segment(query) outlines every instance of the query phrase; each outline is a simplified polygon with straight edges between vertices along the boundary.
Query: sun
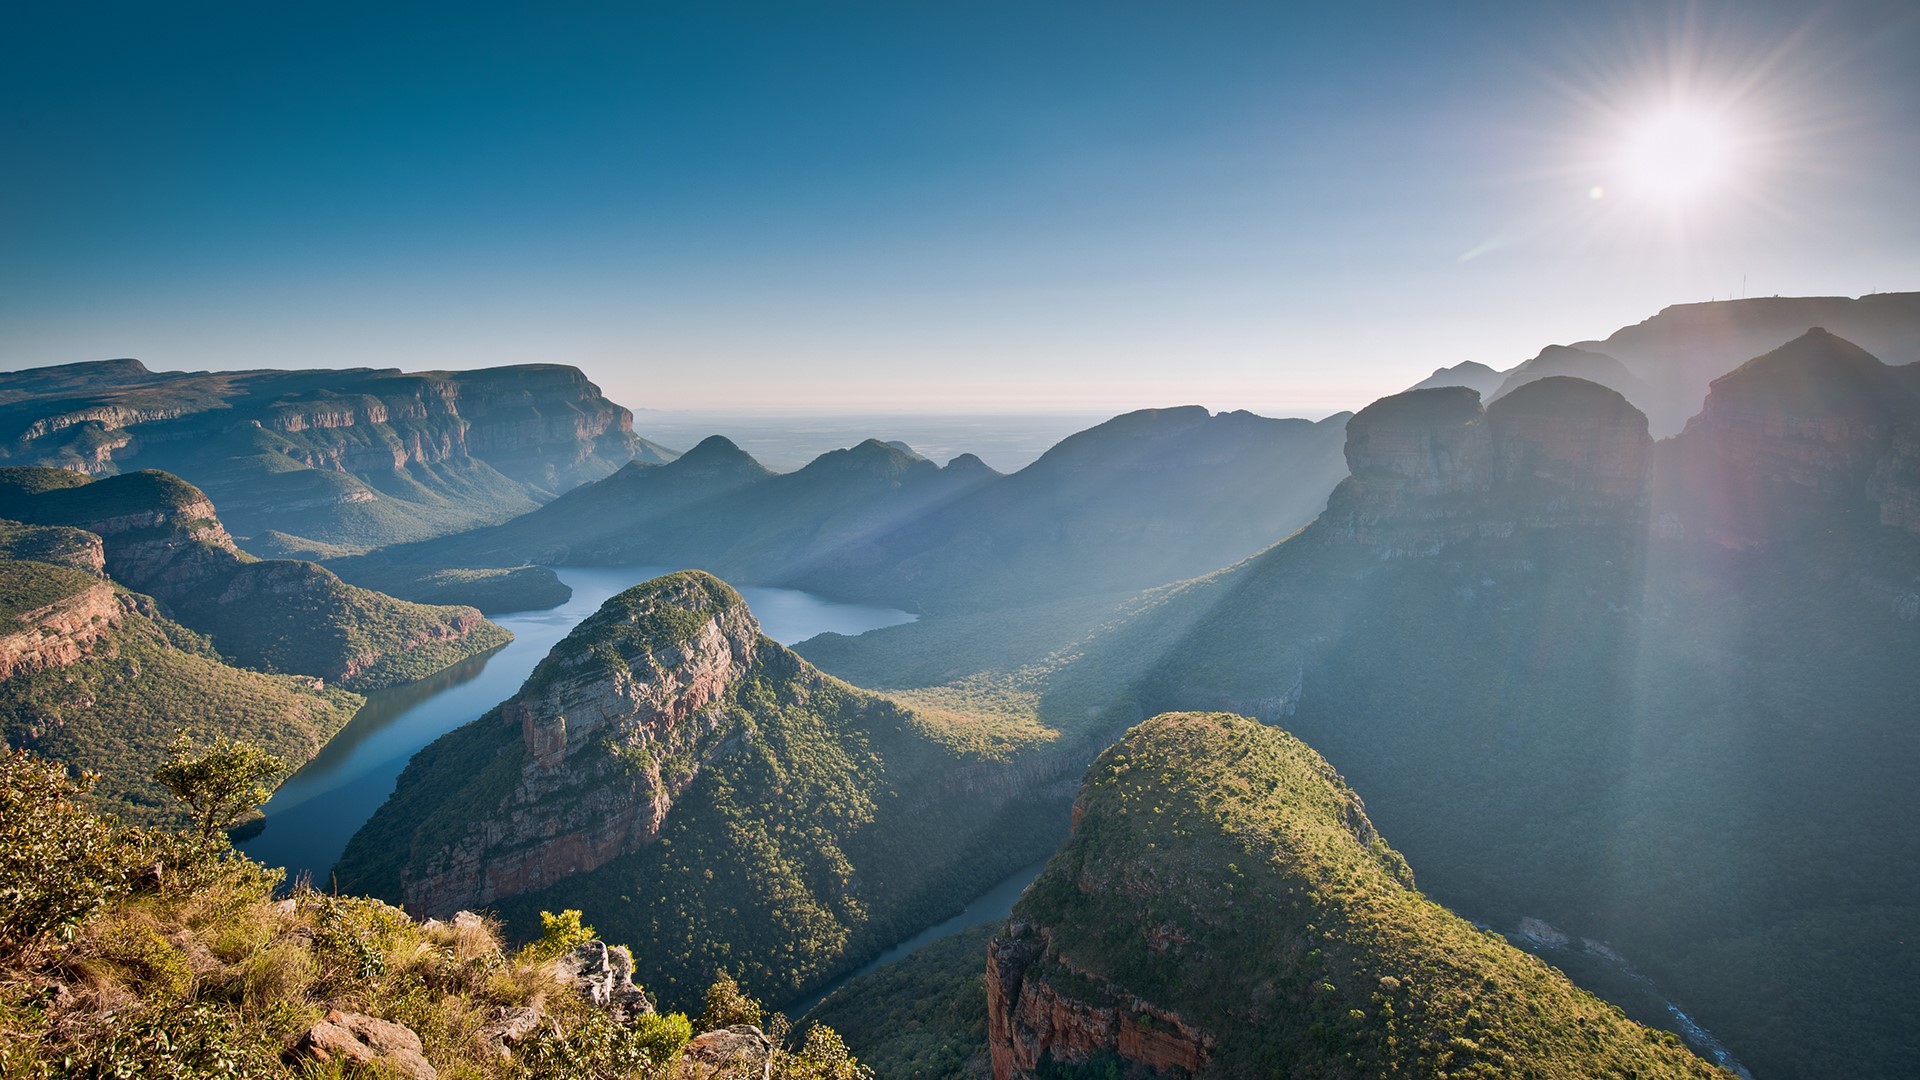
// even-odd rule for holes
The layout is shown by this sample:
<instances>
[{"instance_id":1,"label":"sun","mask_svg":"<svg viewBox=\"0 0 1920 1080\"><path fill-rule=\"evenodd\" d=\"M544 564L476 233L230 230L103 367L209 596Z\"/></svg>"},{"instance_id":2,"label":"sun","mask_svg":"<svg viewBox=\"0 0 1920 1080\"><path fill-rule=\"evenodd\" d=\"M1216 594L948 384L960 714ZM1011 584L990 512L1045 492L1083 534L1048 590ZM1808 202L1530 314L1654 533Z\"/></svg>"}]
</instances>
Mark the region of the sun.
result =
<instances>
[{"instance_id":1,"label":"sun","mask_svg":"<svg viewBox=\"0 0 1920 1080\"><path fill-rule=\"evenodd\" d=\"M1736 142L1726 121L1706 111L1674 107L1642 121L1627 132L1617 164L1621 189L1641 197L1673 203L1688 202L1726 187L1733 172Z\"/></svg>"}]
</instances>

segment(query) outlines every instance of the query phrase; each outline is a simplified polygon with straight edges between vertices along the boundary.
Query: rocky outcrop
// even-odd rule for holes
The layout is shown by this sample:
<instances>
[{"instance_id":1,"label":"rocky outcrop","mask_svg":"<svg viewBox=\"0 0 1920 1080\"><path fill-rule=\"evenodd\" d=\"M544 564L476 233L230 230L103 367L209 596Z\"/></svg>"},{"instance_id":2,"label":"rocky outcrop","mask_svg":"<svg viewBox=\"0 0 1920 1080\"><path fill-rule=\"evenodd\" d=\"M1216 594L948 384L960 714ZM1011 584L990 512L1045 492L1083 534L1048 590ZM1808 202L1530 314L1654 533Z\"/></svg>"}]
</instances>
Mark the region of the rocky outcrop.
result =
<instances>
[{"instance_id":1,"label":"rocky outcrop","mask_svg":"<svg viewBox=\"0 0 1920 1080\"><path fill-rule=\"evenodd\" d=\"M289 1059L345 1068L360 1066L394 1071L410 1080L436 1080L437 1071L423 1056L423 1045L418 1035L403 1024L362 1014L334 1009L305 1033L289 1053Z\"/></svg>"},{"instance_id":2,"label":"rocky outcrop","mask_svg":"<svg viewBox=\"0 0 1920 1080\"><path fill-rule=\"evenodd\" d=\"M1884 363L1851 343L1817 327L1784 346L1756 358L1714 383L1700 415L1690 422L1685 436L1699 449L1742 466L1763 482L1792 484L1814 489L1855 488L1891 439L1892 432L1912 411L1906 392Z\"/></svg>"},{"instance_id":3,"label":"rocky outcrop","mask_svg":"<svg viewBox=\"0 0 1920 1080\"><path fill-rule=\"evenodd\" d=\"M70 486L33 490L29 481L44 480L32 470L0 469L0 514L98 538L103 569L114 582L159 600L174 618L213 637L223 652L252 667L314 675L366 689L432 673L434 659L441 667L508 639L473 608L413 605L343 583L335 574L313 563L289 560L258 561L238 550L205 494L177 477L154 470L129 473Z\"/></svg>"},{"instance_id":4,"label":"rocky outcrop","mask_svg":"<svg viewBox=\"0 0 1920 1080\"><path fill-rule=\"evenodd\" d=\"M764 1080L771 1076L774 1063L774 1044L760 1029L749 1025L733 1025L697 1035L684 1046L675 1080Z\"/></svg>"},{"instance_id":5,"label":"rocky outcrop","mask_svg":"<svg viewBox=\"0 0 1920 1080\"><path fill-rule=\"evenodd\" d=\"M1425 556L1473 536L1506 536L1521 528L1576 526L1636 508L1645 495L1652 446L1645 417L1615 391L1573 377L1551 376L1524 383L1484 410L1475 392L1462 386L1412 390L1374 403L1348 421L1346 454L1351 475L1335 492L1314 532L1323 540L1372 546L1383 557Z\"/></svg>"},{"instance_id":6,"label":"rocky outcrop","mask_svg":"<svg viewBox=\"0 0 1920 1080\"><path fill-rule=\"evenodd\" d=\"M553 964L553 975L562 983L571 987L596 1007L625 1017L653 1011L653 1005L633 980L634 962L631 952L624 946L611 946L597 939L582 944Z\"/></svg>"},{"instance_id":7,"label":"rocky outcrop","mask_svg":"<svg viewBox=\"0 0 1920 1080\"><path fill-rule=\"evenodd\" d=\"M1356 414L1347 424L1345 454L1350 472L1366 492L1402 498L1454 494L1478 490L1487 483L1489 438L1477 392L1462 387L1444 387L1406 392L1379 400Z\"/></svg>"},{"instance_id":8,"label":"rocky outcrop","mask_svg":"<svg viewBox=\"0 0 1920 1080\"><path fill-rule=\"evenodd\" d=\"M0 637L0 680L71 664L85 657L93 645L121 622L123 607L110 584L96 581L53 603L19 615Z\"/></svg>"},{"instance_id":9,"label":"rocky outcrop","mask_svg":"<svg viewBox=\"0 0 1920 1080\"><path fill-rule=\"evenodd\" d=\"M990 1056L995 1080L1032 1076L1047 1061L1064 1063L1083 1062L1107 1052L1132 1066L1170 1077L1192 1076L1206 1068L1216 1036L1157 1006L1083 970L1076 971L1051 951L1044 930L1016 921L988 945L986 982ZM1070 977L1056 981L1045 976L1047 960ZM1072 984L1074 991L1062 991L1061 984Z\"/></svg>"},{"instance_id":10,"label":"rocky outcrop","mask_svg":"<svg viewBox=\"0 0 1920 1080\"><path fill-rule=\"evenodd\" d=\"M1495 464L1495 487L1515 488L1538 484L1571 497L1634 500L1645 492L1652 444L1645 416L1615 390L1577 378L1553 376L1530 381L1490 405L1486 413Z\"/></svg>"},{"instance_id":11,"label":"rocky outcrop","mask_svg":"<svg viewBox=\"0 0 1920 1080\"><path fill-rule=\"evenodd\" d=\"M1673 443L1669 503L1679 531L1740 549L1775 543L1800 531L1793 523L1863 501L1876 504L1881 523L1920 533L1920 471L1915 447L1920 444L1920 392L1913 381L1853 344L1818 327L1714 382L1703 409Z\"/></svg>"},{"instance_id":12,"label":"rocky outcrop","mask_svg":"<svg viewBox=\"0 0 1920 1080\"><path fill-rule=\"evenodd\" d=\"M721 716L711 710L754 663L761 636L757 623L734 591L706 573L688 572L661 578L616 597L578 628L538 667L523 689L485 721L509 726L518 733L521 765L514 786L497 807L480 808L480 820L459 839L439 851L418 853L401 885L404 904L412 912L439 913L541 888L575 873L592 870L656 838L674 799L697 774L701 761L724 750L729 735Z\"/></svg>"}]
</instances>

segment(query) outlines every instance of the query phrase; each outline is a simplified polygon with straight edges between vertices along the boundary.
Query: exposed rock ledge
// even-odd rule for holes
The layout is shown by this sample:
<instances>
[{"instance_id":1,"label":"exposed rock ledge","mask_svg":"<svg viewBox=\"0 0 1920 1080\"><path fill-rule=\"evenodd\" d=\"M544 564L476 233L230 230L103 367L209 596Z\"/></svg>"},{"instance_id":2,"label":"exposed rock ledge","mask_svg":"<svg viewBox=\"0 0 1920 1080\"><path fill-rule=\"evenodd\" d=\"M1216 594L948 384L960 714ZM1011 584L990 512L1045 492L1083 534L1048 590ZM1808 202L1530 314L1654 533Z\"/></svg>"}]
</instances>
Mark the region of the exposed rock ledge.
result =
<instances>
[{"instance_id":1,"label":"exposed rock ledge","mask_svg":"<svg viewBox=\"0 0 1920 1080\"><path fill-rule=\"evenodd\" d=\"M514 787L497 806L473 807L474 821L458 839L436 852L421 852L402 877L402 903L415 914L440 914L537 889L574 874L589 871L656 839L674 799L692 781L702 763L728 748L722 717L710 710L754 662L760 629L736 593L710 575L687 571L619 596L581 626L538 667L521 692L480 723L498 723L517 731L521 761ZM687 769L662 768L677 760Z\"/></svg>"},{"instance_id":2,"label":"exposed rock ledge","mask_svg":"<svg viewBox=\"0 0 1920 1080\"><path fill-rule=\"evenodd\" d=\"M111 586L102 582L65 597L51 604L19 616L18 622L21 628L0 636L0 680L71 664L83 658L91 645L120 623L122 607Z\"/></svg>"},{"instance_id":3,"label":"exposed rock ledge","mask_svg":"<svg viewBox=\"0 0 1920 1080\"><path fill-rule=\"evenodd\" d=\"M1103 1052L1112 1052L1124 1062L1172 1077L1199 1073L1208 1062L1216 1038L1176 1014L1137 997L1086 970L1079 969L1055 950L1044 930L1016 921L989 944L986 981L990 1050L994 1080L1013 1080L1033 1076L1043 1060L1081 1063ZM1063 991L1043 973L1050 966L1069 974L1073 984L1096 989L1093 998Z\"/></svg>"}]
</instances>

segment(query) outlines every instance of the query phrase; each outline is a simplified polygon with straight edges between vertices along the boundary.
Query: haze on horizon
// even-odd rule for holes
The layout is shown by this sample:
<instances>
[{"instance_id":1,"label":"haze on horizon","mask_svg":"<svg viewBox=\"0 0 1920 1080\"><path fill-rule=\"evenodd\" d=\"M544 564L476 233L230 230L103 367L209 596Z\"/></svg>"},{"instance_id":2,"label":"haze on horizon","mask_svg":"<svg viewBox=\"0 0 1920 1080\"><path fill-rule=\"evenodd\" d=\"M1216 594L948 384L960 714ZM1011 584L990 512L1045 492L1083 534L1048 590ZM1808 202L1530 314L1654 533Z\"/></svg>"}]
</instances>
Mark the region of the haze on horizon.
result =
<instances>
[{"instance_id":1,"label":"haze on horizon","mask_svg":"<svg viewBox=\"0 0 1920 1080\"><path fill-rule=\"evenodd\" d=\"M1787 3L1397 4L1307 12L1259 4L639 5L531 13L506 7L15 5L0 20L0 369L135 355L157 369L325 366L464 368L528 362L574 363L633 408L874 411L1109 410L1188 403L1315 416L1360 405L1465 358L1507 368L1548 344L1601 336L1671 304L1742 294L1857 294L1920 288L1920 229L1909 182L1920 170L1920 8L1886 0Z\"/></svg>"}]
</instances>

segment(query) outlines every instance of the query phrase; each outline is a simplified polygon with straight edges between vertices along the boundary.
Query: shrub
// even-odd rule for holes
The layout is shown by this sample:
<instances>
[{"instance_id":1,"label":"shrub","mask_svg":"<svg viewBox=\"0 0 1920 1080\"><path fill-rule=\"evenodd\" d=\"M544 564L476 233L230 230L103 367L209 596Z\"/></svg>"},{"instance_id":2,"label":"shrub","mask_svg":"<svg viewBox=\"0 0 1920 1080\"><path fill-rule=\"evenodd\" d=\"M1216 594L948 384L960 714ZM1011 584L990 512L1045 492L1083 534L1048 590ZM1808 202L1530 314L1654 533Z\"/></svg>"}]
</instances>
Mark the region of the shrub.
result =
<instances>
[{"instance_id":1,"label":"shrub","mask_svg":"<svg viewBox=\"0 0 1920 1080\"><path fill-rule=\"evenodd\" d=\"M523 957L532 960L550 960L564 956L596 936L593 927L582 925L582 912L578 909L565 909L558 915L545 911L539 913L543 935L523 949Z\"/></svg>"},{"instance_id":2,"label":"shrub","mask_svg":"<svg viewBox=\"0 0 1920 1080\"><path fill-rule=\"evenodd\" d=\"M617 1078L661 1078L669 1075L693 1030L684 1015L643 1014L626 1024L605 1013L595 1011L566 1028L548 1026L515 1053L515 1074L525 1080L613 1080Z\"/></svg>"},{"instance_id":3,"label":"shrub","mask_svg":"<svg viewBox=\"0 0 1920 1080\"><path fill-rule=\"evenodd\" d=\"M77 926L115 896L128 891L127 862L112 819L92 815L80 802L92 778L71 779L61 766L17 749L0 757L0 956L14 955L48 939L70 941Z\"/></svg>"}]
</instances>

